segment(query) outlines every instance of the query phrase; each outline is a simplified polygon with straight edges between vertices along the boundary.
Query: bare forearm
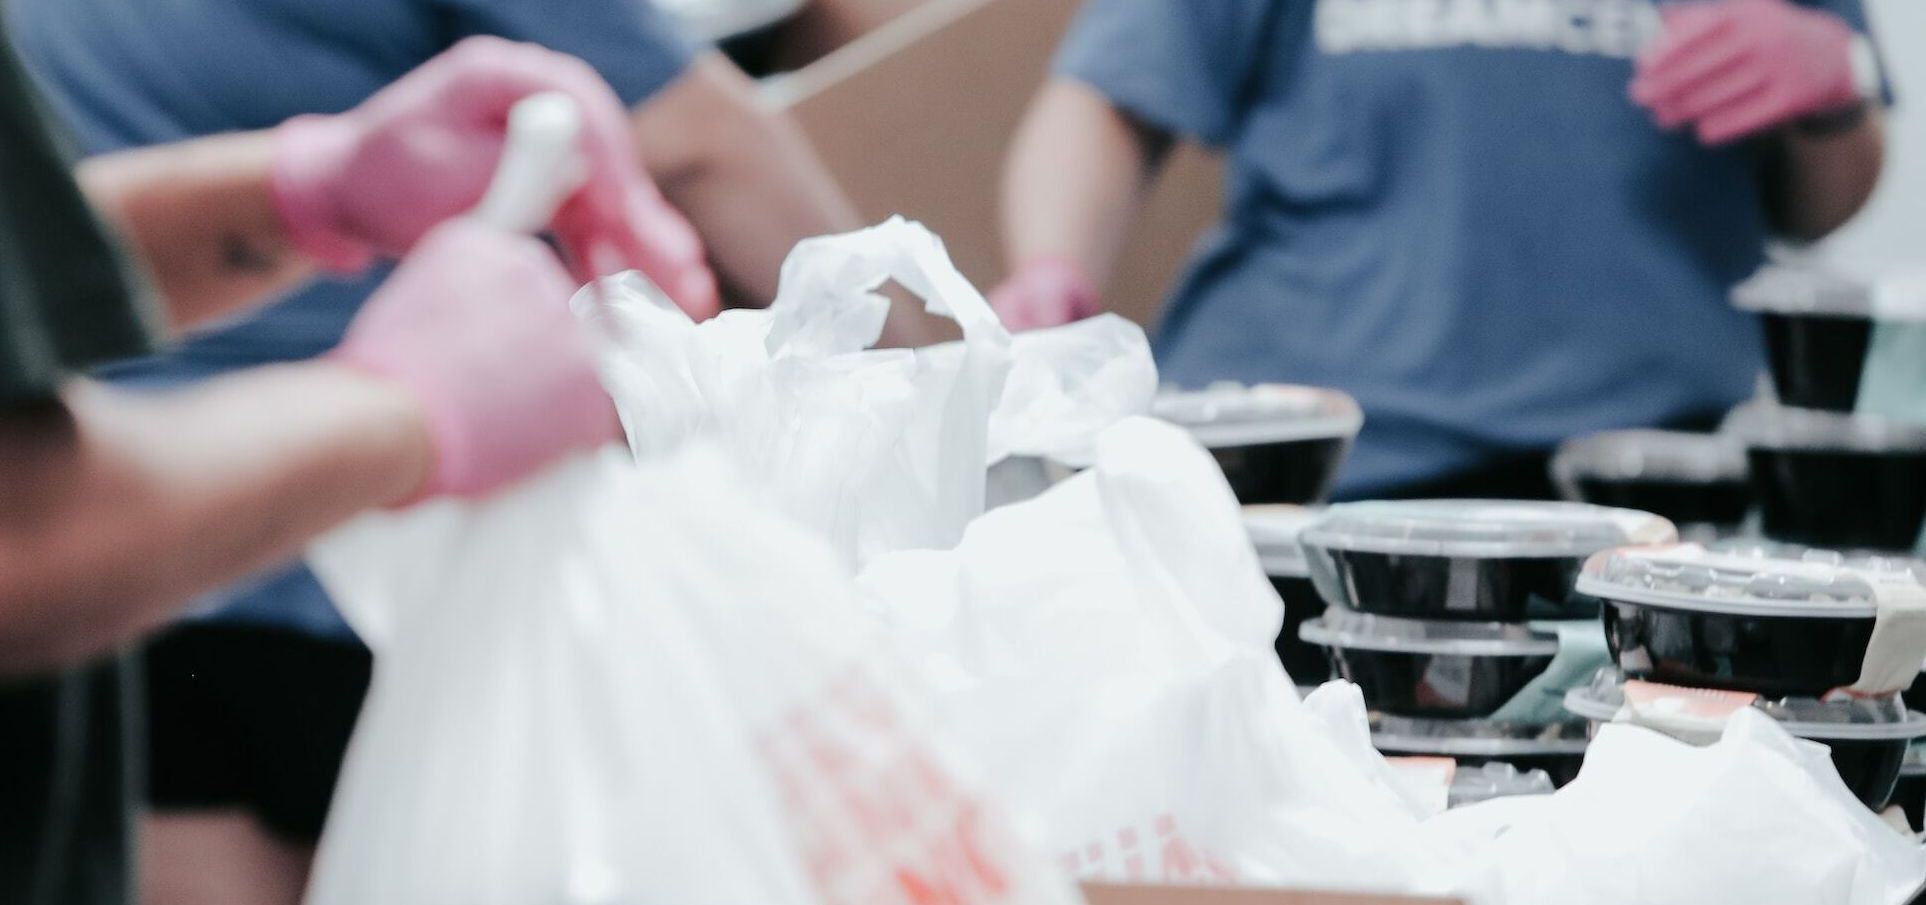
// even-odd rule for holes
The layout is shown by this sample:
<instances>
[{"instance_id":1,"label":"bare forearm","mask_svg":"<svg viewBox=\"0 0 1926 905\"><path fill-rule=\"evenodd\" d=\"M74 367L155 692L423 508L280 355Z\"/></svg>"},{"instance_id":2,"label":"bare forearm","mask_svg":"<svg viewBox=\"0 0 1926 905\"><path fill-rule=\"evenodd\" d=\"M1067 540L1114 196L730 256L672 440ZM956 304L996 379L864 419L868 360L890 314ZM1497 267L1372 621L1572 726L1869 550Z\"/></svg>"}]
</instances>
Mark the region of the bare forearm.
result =
<instances>
[{"instance_id":1,"label":"bare forearm","mask_svg":"<svg viewBox=\"0 0 1926 905\"><path fill-rule=\"evenodd\" d=\"M796 243L804 238L855 229L860 218L800 131L788 118L760 106L753 84L727 62L711 54L697 61L685 76L636 110L631 120L644 161L667 197L707 239L712 262L733 304L764 307L774 298L781 263Z\"/></svg>"},{"instance_id":2,"label":"bare forearm","mask_svg":"<svg viewBox=\"0 0 1926 905\"><path fill-rule=\"evenodd\" d=\"M363 509L399 500L420 484L431 457L421 411L410 398L378 382L319 362L262 369L168 396L141 396L83 383L40 411L0 413L0 652L0 672L38 668L99 652L162 620L193 595L298 553L310 538Z\"/></svg>"},{"instance_id":3,"label":"bare forearm","mask_svg":"<svg viewBox=\"0 0 1926 905\"><path fill-rule=\"evenodd\" d=\"M131 241L164 296L171 325L178 329L226 316L288 288L312 274L312 265L291 248L268 187L273 142L267 132L229 134L91 158L80 167L79 179L92 204Z\"/></svg>"},{"instance_id":4,"label":"bare forearm","mask_svg":"<svg viewBox=\"0 0 1926 905\"><path fill-rule=\"evenodd\" d=\"M1149 184L1168 147L1168 139L1133 123L1093 89L1074 81L1058 80L1046 85L1032 106L1013 143L1001 188L1001 216L1006 256L1012 268L1039 257L1058 257L1072 261L1100 285L1111 271Z\"/></svg>"},{"instance_id":5,"label":"bare forearm","mask_svg":"<svg viewBox=\"0 0 1926 905\"><path fill-rule=\"evenodd\" d=\"M1796 128L1785 128L1776 139L1776 160L1769 177L1775 225L1787 237L1807 241L1818 240L1847 222L1868 201L1877 183L1883 163L1884 133L1881 116L1875 108L1851 129L1831 134L1811 134Z\"/></svg>"}]
</instances>

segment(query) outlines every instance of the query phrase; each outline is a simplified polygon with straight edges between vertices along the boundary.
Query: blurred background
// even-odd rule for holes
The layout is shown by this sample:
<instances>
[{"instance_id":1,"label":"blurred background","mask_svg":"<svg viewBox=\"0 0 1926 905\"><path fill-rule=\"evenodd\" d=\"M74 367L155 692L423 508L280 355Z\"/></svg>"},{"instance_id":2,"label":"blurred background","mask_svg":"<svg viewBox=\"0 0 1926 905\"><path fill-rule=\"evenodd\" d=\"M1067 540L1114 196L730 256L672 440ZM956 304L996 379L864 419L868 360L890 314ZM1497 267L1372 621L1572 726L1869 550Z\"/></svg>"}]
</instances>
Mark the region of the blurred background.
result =
<instances>
[{"instance_id":1,"label":"blurred background","mask_svg":"<svg viewBox=\"0 0 1926 905\"><path fill-rule=\"evenodd\" d=\"M997 226L996 186L1012 136L1047 72L1052 54L1080 4L1075 0L671 0L662 4L696 32L716 39L747 71L761 75L768 102L792 111L867 221L901 212L928 223L945 241L962 270L979 286L996 286L1006 273ZM1926 56L1916 45L1926 33L1926 4L1911 0L1865 0L1896 102L1887 115L1887 158L1876 195L1851 223L1814 247L1817 254L1860 273L1877 274L1922 261L1920 237L1926 234L1926 124L1909 101L1926 89ZM1215 221L1220 211L1221 163L1213 153L1187 145L1176 151L1134 230L1106 296L1107 306L1150 325L1196 239Z\"/></svg>"}]
</instances>

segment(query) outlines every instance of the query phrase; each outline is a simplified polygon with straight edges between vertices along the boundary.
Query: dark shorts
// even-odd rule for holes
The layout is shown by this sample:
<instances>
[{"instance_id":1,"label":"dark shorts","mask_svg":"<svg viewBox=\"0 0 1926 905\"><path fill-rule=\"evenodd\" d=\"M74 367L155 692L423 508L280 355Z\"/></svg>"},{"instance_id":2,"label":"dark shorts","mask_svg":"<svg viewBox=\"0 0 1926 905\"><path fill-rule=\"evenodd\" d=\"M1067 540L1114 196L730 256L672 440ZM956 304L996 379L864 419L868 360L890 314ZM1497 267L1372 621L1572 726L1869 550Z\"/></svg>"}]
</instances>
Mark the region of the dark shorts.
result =
<instances>
[{"instance_id":1,"label":"dark shorts","mask_svg":"<svg viewBox=\"0 0 1926 905\"><path fill-rule=\"evenodd\" d=\"M318 840L347 745L368 686L372 655L359 644L315 638L287 630L219 624L187 623L155 638L146 655L149 772L149 802L158 812L245 809L286 842L311 845Z\"/></svg>"},{"instance_id":2,"label":"dark shorts","mask_svg":"<svg viewBox=\"0 0 1926 905\"><path fill-rule=\"evenodd\" d=\"M131 805L137 796L136 765L126 741L137 732L131 706L135 671L126 659L113 659L35 679L0 679L0 903L7 905L123 905L131 901Z\"/></svg>"}]
</instances>

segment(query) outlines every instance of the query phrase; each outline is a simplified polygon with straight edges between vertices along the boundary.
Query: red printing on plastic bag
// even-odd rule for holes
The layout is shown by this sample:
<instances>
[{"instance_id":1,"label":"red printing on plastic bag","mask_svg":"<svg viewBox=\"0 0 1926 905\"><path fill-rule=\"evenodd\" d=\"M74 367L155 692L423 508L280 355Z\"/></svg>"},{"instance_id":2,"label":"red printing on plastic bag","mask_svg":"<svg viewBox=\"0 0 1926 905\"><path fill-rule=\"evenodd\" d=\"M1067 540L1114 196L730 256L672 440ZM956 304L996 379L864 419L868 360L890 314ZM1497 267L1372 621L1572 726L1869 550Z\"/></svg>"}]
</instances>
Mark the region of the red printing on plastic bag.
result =
<instances>
[{"instance_id":1,"label":"red printing on plastic bag","mask_svg":"<svg viewBox=\"0 0 1926 905\"><path fill-rule=\"evenodd\" d=\"M903 710L869 671L856 666L829 683L820 696L788 712L775 731L762 734L758 745L779 783L784 812L815 885L827 905L865 905L908 902L917 905L972 905L1013 901L1010 865L1017 848L1007 833L984 819L979 800L963 789L905 722Z\"/></svg>"}]
</instances>

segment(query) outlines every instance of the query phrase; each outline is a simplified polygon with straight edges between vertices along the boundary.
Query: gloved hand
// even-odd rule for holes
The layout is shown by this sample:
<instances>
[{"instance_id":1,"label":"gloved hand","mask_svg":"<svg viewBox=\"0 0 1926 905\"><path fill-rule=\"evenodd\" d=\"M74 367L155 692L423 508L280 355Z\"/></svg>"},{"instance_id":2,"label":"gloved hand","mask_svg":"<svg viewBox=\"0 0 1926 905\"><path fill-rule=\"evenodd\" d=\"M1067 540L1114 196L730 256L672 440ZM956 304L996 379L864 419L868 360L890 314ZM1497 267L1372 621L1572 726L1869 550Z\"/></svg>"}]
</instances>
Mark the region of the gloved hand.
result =
<instances>
[{"instance_id":1,"label":"gloved hand","mask_svg":"<svg viewBox=\"0 0 1926 905\"><path fill-rule=\"evenodd\" d=\"M431 230L363 307L328 360L397 384L423 407L436 459L418 498L437 495L478 496L519 478L567 452L597 446L621 437L616 411L597 378L588 345L568 307L575 287L551 251L538 241L459 218Z\"/></svg>"},{"instance_id":2,"label":"gloved hand","mask_svg":"<svg viewBox=\"0 0 1926 905\"><path fill-rule=\"evenodd\" d=\"M1093 282L1077 265L1062 257L1041 257L1027 262L991 292L988 299L993 309L1009 330L1020 331L1058 326L1094 316L1102 311L1098 293Z\"/></svg>"},{"instance_id":3,"label":"gloved hand","mask_svg":"<svg viewBox=\"0 0 1926 905\"><path fill-rule=\"evenodd\" d=\"M707 268L700 239L642 172L629 138L626 114L612 90L585 62L534 45L478 36L464 41L342 115L296 117L278 128L272 178L273 197L297 247L330 268L349 272L365 268L376 254L402 256L434 225L468 211L481 200L501 154L510 107L530 94L560 90L578 102L583 118L583 151L588 171L584 184L558 211L552 226L573 260L577 283L633 267L642 271L695 319L706 318L718 309L715 278Z\"/></svg>"},{"instance_id":4,"label":"gloved hand","mask_svg":"<svg viewBox=\"0 0 1926 905\"><path fill-rule=\"evenodd\" d=\"M1668 129L1693 123L1702 144L1718 145L1807 116L1849 108L1860 100L1855 84L1851 28L1834 14L1800 7L1789 0L1710 0L1667 6L1663 12L1664 28L1659 38L1640 56L1630 92L1634 102L1649 108L1658 123Z\"/></svg>"}]
</instances>

